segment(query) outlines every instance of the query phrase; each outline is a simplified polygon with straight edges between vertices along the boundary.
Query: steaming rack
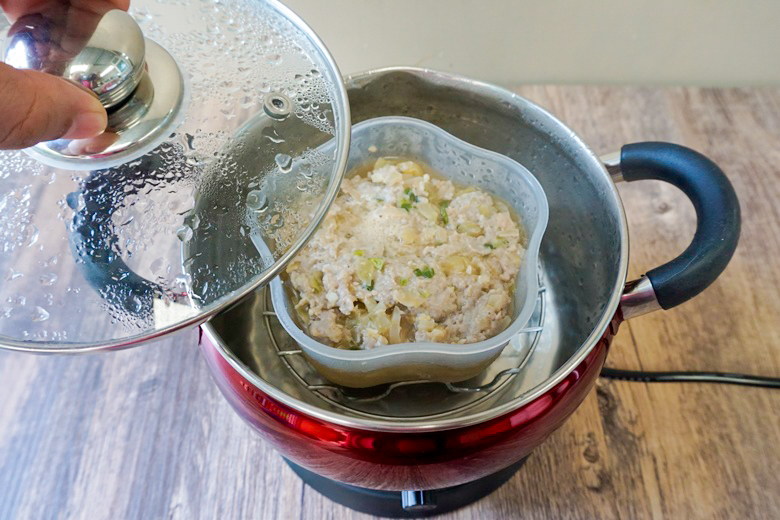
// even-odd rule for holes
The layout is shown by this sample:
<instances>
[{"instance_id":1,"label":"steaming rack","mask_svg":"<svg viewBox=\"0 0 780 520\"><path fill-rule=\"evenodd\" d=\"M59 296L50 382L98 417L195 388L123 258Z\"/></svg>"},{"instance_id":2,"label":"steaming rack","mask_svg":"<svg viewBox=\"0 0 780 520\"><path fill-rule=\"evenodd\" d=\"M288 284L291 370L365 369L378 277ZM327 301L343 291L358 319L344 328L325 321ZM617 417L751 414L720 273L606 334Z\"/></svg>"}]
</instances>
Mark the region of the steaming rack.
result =
<instances>
[{"instance_id":1,"label":"steaming rack","mask_svg":"<svg viewBox=\"0 0 780 520\"><path fill-rule=\"evenodd\" d=\"M526 327L522 329L496 360L478 376L467 381L458 383L440 383L423 380L399 382L363 389L353 389L335 385L322 378L308 362L298 346L279 324L272 306L268 290L262 301L263 322L276 354L298 382L319 398L335 407L358 415L378 418L413 419L449 416L473 407L499 394L517 375L521 374L540 342L547 309L546 291L540 267L539 288L535 309Z\"/></svg>"}]
</instances>

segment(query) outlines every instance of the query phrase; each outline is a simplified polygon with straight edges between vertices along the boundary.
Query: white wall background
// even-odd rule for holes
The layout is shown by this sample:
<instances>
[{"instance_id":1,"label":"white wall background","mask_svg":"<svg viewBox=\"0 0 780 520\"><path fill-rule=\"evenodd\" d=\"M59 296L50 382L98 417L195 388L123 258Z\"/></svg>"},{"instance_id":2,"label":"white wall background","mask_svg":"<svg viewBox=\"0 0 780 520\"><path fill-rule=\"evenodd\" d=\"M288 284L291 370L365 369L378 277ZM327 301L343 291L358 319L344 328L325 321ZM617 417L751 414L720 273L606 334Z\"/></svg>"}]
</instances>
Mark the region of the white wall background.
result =
<instances>
[{"instance_id":1,"label":"white wall background","mask_svg":"<svg viewBox=\"0 0 780 520\"><path fill-rule=\"evenodd\" d=\"M525 83L609 83L739 85L780 84L780 0L352 0L283 0L319 34L334 56L344 74L391 65L414 65L449 71L505 85Z\"/></svg>"}]
</instances>

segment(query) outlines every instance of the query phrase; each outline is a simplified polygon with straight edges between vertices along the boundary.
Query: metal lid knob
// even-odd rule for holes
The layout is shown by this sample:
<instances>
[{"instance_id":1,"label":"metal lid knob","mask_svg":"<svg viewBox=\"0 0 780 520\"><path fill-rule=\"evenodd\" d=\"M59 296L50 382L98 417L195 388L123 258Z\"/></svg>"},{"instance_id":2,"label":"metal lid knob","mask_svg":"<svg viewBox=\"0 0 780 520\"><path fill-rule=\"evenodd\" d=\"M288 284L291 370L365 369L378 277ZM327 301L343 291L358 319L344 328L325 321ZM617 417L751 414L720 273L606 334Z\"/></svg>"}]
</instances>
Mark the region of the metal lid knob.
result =
<instances>
[{"instance_id":1,"label":"metal lid knob","mask_svg":"<svg viewBox=\"0 0 780 520\"><path fill-rule=\"evenodd\" d=\"M18 68L40 70L61 76L93 91L106 109L115 106L133 92L141 80L145 63L145 45L143 35L138 25L129 14L121 10L111 10L102 17L88 40L75 56L69 55L68 46L81 46L66 35L61 42L53 38L59 31L49 24L37 27L25 24L25 28L35 29L31 31L21 30L10 35L5 49L5 63Z\"/></svg>"},{"instance_id":2,"label":"metal lid knob","mask_svg":"<svg viewBox=\"0 0 780 520\"><path fill-rule=\"evenodd\" d=\"M130 14L121 10L110 10L100 15L70 8L69 3L54 3L50 9L42 13L27 15L17 20L7 35L3 55L5 62L16 68L37 70L65 78L94 92L108 112L108 126L106 134L87 143L69 141L61 139L39 144L26 150L30 155L49 165L74 169L95 169L108 167L132 160L148 152L167 134L182 103L183 85L181 75L173 58L155 42L145 39L139 26Z\"/></svg>"},{"instance_id":3,"label":"metal lid knob","mask_svg":"<svg viewBox=\"0 0 780 520\"><path fill-rule=\"evenodd\" d=\"M64 77L78 83L94 92L106 108L113 107L133 92L138 85L144 72L145 58L145 44L143 35L138 25L129 14L120 10L113 10L106 13L82 51L71 60L65 71Z\"/></svg>"}]
</instances>

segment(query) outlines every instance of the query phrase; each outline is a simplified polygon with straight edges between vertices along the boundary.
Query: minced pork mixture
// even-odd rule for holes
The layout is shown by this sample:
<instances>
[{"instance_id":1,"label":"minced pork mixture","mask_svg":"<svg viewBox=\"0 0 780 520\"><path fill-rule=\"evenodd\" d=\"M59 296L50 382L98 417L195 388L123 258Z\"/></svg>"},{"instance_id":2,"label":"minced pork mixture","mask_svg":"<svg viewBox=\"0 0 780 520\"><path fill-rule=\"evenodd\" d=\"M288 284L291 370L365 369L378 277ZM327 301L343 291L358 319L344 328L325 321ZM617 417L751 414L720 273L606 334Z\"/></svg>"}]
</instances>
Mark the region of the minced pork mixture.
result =
<instances>
[{"instance_id":1,"label":"minced pork mixture","mask_svg":"<svg viewBox=\"0 0 780 520\"><path fill-rule=\"evenodd\" d=\"M346 178L320 229L286 270L297 300L296 310L311 337L329 345L349 349L367 349L404 342L473 343L492 337L506 328L511 321L511 295L524 253L525 234L512 218L506 205L476 188L458 189L452 182L433 177L417 162L380 159L367 172Z\"/></svg>"}]
</instances>

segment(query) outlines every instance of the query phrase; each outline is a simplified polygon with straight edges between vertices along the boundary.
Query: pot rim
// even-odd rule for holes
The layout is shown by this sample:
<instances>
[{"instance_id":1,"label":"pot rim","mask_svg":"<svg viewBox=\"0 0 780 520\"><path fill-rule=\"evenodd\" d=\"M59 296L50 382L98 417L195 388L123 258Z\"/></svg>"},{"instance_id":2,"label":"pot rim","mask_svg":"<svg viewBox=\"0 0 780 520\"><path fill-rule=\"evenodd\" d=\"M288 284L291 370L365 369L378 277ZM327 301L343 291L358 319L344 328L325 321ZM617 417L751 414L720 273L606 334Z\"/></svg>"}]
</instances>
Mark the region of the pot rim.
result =
<instances>
[{"instance_id":1,"label":"pot rim","mask_svg":"<svg viewBox=\"0 0 780 520\"><path fill-rule=\"evenodd\" d=\"M395 72L410 73L441 85L468 86L471 90L486 91L500 100L513 105L522 105L527 111L537 115L538 124L576 143L577 147L605 178L610 191L617 205L619 217L620 250L619 271L609 299L600 319L587 338L567 361L542 383L499 406L468 415L437 420L406 420L402 422L354 417L328 411L293 398L265 381L255 374L231 352L210 323L202 324L202 330L219 353L243 378L270 397L302 413L325 422L363 430L407 433L455 429L485 422L507 414L529 403L548 392L572 372L592 350L606 331L617 311L626 281L629 249L627 223L624 208L617 189L602 162L580 137L544 108L504 88L469 78L425 68L396 66L374 69L350 75L345 79L346 88L367 82L377 75Z\"/></svg>"}]
</instances>

